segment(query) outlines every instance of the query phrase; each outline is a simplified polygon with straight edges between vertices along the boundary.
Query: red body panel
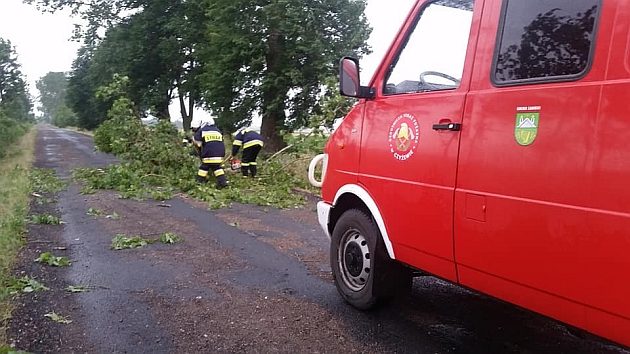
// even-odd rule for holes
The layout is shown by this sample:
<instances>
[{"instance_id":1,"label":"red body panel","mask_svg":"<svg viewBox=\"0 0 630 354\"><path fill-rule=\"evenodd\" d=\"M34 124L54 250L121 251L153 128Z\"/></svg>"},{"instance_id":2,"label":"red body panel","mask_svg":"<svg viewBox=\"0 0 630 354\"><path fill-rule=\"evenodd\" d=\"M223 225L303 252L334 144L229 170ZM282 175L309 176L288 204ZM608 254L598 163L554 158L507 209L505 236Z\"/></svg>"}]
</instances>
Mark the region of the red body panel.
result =
<instances>
[{"instance_id":1,"label":"red body panel","mask_svg":"<svg viewBox=\"0 0 630 354\"><path fill-rule=\"evenodd\" d=\"M361 146L361 154L365 157L360 167L359 181L377 201L394 247L406 247L405 253L399 253L397 259L453 281L457 281L453 261L452 216L459 133L439 133L432 130L431 126L443 117L455 122L461 122L465 93L414 94L384 99L377 98L367 103L364 135L366 143ZM418 142L413 155L404 162L392 157L391 149L383 149L390 146L389 135L390 127L400 115L412 115L418 123Z\"/></svg>"},{"instance_id":2,"label":"red body panel","mask_svg":"<svg viewBox=\"0 0 630 354\"><path fill-rule=\"evenodd\" d=\"M602 1L592 63L585 76L564 82L546 82L498 87L490 81L501 13L502 0L477 0L461 85L456 90L389 96L381 94L385 74L415 16L410 16L371 83L378 95L356 107L328 143L329 165L322 194L331 203L336 192L345 183L360 183L374 200L382 216L397 259L406 264L582 328L626 345L630 344L630 198L630 3L620 0ZM393 154L392 132L398 118L406 114L417 119L419 137L413 155L402 161ZM529 146L516 143L515 120L520 112L535 112L539 120L536 138ZM446 119L463 124L461 132L432 130L432 125ZM343 153L337 146L346 140L358 145ZM361 128L361 140L347 132ZM413 13L421 10L426 1L418 1Z\"/></svg>"},{"instance_id":3,"label":"red body panel","mask_svg":"<svg viewBox=\"0 0 630 354\"><path fill-rule=\"evenodd\" d=\"M330 138L326 146L326 152L329 156L327 170L324 182L322 186L322 195L323 199L331 203L334 199L337 192L343 185L357 183L358 178L357 176L360 159L360 147L364 105L360 103L345 117L343 124L341 124Z\"/></svg>"}]
</instances>

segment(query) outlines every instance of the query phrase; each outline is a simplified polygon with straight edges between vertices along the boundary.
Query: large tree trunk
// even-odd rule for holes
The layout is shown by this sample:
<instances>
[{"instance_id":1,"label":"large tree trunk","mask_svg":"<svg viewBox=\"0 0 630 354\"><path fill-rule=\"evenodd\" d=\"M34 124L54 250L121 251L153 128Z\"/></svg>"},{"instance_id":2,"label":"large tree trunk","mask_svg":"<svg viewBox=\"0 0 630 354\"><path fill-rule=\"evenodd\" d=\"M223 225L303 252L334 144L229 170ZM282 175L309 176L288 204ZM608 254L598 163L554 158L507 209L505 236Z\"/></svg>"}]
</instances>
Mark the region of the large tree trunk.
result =
<instances>
[{"instance_id":1,"label":"large tree trunk","mask_svg":"<svg viewBox=\"0 0 630 354\"><path fill-rule=\"evenodd\" d=\"M192 121L194 117L194 111L195 103L196 101L192 92L189 92L189 108L188 110L189 114L187 118L187 123L185 119L184 124L187 124L188 128L186 129L190 129Z\"/></svg>"},{"instance_id":2,"label":"large tree trunk","mask_svg":"<svg viewBox=\"0 0 630 354\"><path fill-rule=\"evenodd\" d=\"M267 109L263 109L262 123L261 130L261 134L265 140L265 144L264 147L266 151L274 152L284 147L286 144L280 135L278 130L278 126L282 126L280 122L284 122L286 117L283 109L277 109L271 110ZM269 95L273 95L273 93L269 93ZM264 96L268 95L266 92Z\"/></svg>"},{"instance_id":3,"label":"large tree trunk","mask_svg":"<svg viewBox=\"0 0 630 354\"><path fill-rule=\"evenodd\" d=\"M158 119L162 120L166 120L170 121L170 118L169 107L171 99L171 95L167 94L156 106L156 108L157 112L156 112Z\"/></svg>"},{"instance_id":4,"label":"large tree trunk","mask_svg":"<svg viewBox=\"0 0 630 354\"><path fill-rule=\"evenodd\" d=\"M180 110L182 118L182 123L184 131L187 132L190 130L192 121L194 114L195 103L197 102L197 97L194 92L195 90L189 83L191 79L192 75L190 72L194 71L195 67L195 61L191 59L189 62L189 71L188 78L181 77L185 74L180 74L180 77L178 81L177 88L179 98ZM180 84L183 81L186 85L188 92L185 91ZM186 105L185 98L187 94L188 100L188 108Z\"/></svg>"},{"instance_id":5,"label":"large tree trunk","mask_svg":"<svg viewBox=\"0 0 630 354\"><path fill-rule=\"evenodd\" d=\"M284 102L288 91L279 79L283 76L282 71L282 59L283 55L282 36L278 31L271 29L267 43L268 45L266 58L267 70L265 81L262 86L263 95L262 104L262 119L261 134L265 140L265 150L270 151L277 151L286 145L279 133L279 127L282 128L286 119Z\"/></svg>"},{"instance_id":6,"label":"large tree trunk","mask_svg":"<svg viewBox=\"0 0 630 354\"><path fill-rule=\"evenodd\" d=\"M183 124L183 128L184 132L188 132L190 130L192 121L193 111L192 107L189 108L187 113L187 110L185 100L180 90L179 95L180 113L181 113ZM189 103L193 101L189 99Z\"/></svg>"}]
</instances>

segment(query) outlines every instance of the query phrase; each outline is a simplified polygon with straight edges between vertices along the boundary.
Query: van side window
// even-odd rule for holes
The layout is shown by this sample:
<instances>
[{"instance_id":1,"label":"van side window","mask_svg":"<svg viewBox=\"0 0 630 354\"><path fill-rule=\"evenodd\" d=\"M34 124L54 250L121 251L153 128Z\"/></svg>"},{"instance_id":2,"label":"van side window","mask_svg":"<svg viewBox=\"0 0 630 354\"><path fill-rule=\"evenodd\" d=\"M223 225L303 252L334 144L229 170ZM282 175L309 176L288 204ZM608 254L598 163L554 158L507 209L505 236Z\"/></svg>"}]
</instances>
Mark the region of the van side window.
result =
<instances>
[{"instance_id":1,"label":"van side window","mask_svg":"<svg viewBox=\"0 0 630 354\"><path fill-rule=\"evenodd\" d=\"M601 0L505 0L502 15L494 63L494 73L493 82L498 85L522 82L558 81L576 79L587 72L593 48L595 25Z\"/></svg>"},{"instance_id":2,"label":"van side window","mask_svg":"<svg viewBox=\"0 0 630 354\"><path fill-rule=\"evenodd\" d=\"M390 65L384 89L384 94L388 95L454 89L458 87L463 73L464 63L472 21L473 0L439 0L430 3L422 10L408 34L395 59Z\"/></svg>"}]
</instances>

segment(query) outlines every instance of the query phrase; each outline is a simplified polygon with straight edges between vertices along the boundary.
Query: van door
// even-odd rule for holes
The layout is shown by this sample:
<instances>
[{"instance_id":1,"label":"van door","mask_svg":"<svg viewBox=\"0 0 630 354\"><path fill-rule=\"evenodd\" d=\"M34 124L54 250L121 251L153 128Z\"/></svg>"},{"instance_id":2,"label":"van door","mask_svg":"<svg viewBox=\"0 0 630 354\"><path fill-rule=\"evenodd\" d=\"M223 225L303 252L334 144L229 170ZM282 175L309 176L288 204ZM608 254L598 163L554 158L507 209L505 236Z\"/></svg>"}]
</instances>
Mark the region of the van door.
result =
<instances>
[{"instance_id":1,"label":"van door","mask_svg":"<svg viewBox=\"0 0 630 354\"><path fill-rule=\"evenodd\" d=\"M359 182L364 185L380 209L394 250L396 259L453 281L457 280L453 258L453 199L462 115L469 83L476 36L483 0L439 0L435 1L419 1L372 83L376 90L376 97L366 102L363 128Z\"/></svg>"},{"instance_id":2,"label":"van door","mask_svg":"<svg viewBox=\"0 0 630 354\"><path fill-rule=\"evenodd\" d=\"M602 174L613 175L618 166L602 166L597 152L608 143L600 137L610 124L599 117L599 106L606 69L616 2L593 0L508 0L495 2L482 27L488 31L481 35L493 39L479 43L477 63L484 63L475 74L467 104L465 131L462 136L456 203L455 246L460 280L463 284L585 328L587 308L630 316L630 304L625 280L627 276L630 221L627 200L625 205L601 197L613 195ZM620 195L629 195L627 184L621 187ZM627 134L626 130L615 130L621 134Z\"/></svg>"}]
</instances>

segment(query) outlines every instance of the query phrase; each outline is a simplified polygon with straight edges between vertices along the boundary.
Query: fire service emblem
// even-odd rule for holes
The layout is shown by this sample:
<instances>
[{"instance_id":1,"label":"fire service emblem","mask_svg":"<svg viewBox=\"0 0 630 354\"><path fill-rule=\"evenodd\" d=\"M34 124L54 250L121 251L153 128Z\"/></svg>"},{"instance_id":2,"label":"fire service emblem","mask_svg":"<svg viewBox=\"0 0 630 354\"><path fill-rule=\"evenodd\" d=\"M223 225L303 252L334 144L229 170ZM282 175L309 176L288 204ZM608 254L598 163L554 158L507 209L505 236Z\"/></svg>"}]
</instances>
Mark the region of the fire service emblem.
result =
<instances>
[{"instance_id":1,"label":"fire service emblem","mask_svg":"<svg viewBox=\"0 0 630 354\"><path fill-rule=\"evenodd\" d=\"M393 122L390 127L388 135L388 139L390 151L396 160L403 161L407 160L413 156L417 147L419 139L419 124L416 118L412 114L406 113L398 116Z\"/></svg>"}]
</instances>

